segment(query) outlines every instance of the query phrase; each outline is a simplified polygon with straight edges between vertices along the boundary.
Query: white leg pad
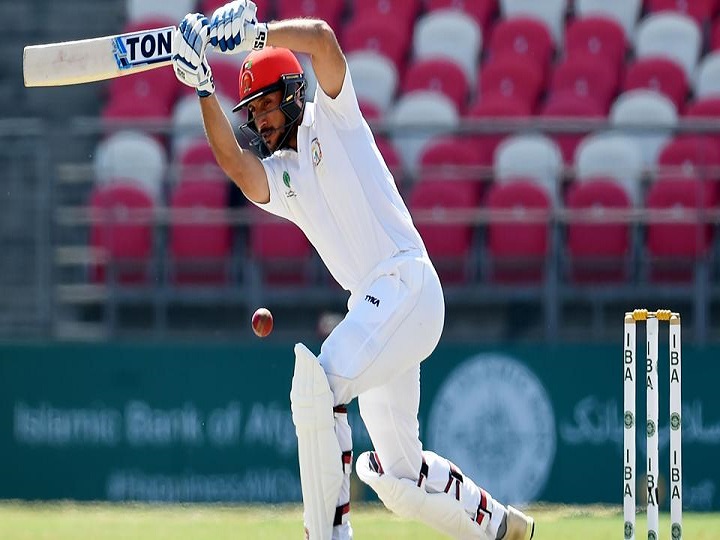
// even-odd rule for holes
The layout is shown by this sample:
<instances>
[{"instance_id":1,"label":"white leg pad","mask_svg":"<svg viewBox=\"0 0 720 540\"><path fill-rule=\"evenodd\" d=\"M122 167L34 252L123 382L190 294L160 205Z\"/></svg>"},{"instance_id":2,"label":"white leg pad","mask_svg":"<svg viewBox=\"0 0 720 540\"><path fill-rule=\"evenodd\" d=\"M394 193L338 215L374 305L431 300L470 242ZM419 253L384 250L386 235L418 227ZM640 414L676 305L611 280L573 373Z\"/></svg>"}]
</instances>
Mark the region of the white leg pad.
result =
<instances>
[{"instance_id":1,"label":"white leg pad","mask_svg":"<svg viewBox=\"0 0 720 540\"><path fill-rule=\"evenodd\" d=\"M436 493L429 493L410 479L399 479L387 474L379 474L370 467L369 460L370 452L363 452L356 461L356 471L360 479L372 488L388 509L402 517L420 521L456 539L469 540L492 540L487 528L488 519L481 525L474 521L456 498L444 492Z\"/></svg>"},{"instance_id":2,"label":"white leg pad","mask_svg":"<svg viewBox=\"0 0 720 540\"><path fill-rule=\"evenodd\" d=\"M295 347L295 367L290 396L293 421L295 425L298 442L299 465L304 508L304 519L311 540L331 540L336 507L343 479L342 453L334 428L333 406L334 402L327 378L317 359L308 348L298 343Z\"/></svg>"}]
</instances>

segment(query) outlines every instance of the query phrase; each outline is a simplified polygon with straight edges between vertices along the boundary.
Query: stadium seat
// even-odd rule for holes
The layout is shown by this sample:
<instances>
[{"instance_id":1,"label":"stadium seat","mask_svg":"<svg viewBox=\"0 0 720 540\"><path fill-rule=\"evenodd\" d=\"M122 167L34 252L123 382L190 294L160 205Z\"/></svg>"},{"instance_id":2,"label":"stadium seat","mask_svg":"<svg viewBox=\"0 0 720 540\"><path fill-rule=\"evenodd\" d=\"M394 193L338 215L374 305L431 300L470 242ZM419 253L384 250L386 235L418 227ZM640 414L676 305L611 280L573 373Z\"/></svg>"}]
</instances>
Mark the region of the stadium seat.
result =
<instances>
[{"instance_id":1,"label":"stadium seat","mask_svg":"<svg viewBox=\"0 0 720 540\"><path fill-rule=\"evenodd\" d=\"M646 246L651 263L649 277L655 281L687 282L692 280L694 266L697 260L706 256L711 248L713 237L711 224L704 222L704 211L715 206L717 202L712 184L697 179L687 178L661 178L652 184L647 195L646 206L649 211L670 211L667 220L653 220L647 225L646 236Z\"/></svg>"},{"instance_id":2,"label":"stadium seat","mask_svg":"<svg viewBox=\"0 0 720 540\"><path fill-rule=\"evenodd\" d=\"M530 118L531 112L529 105L523 101L513 97L497 95L481 96L468 108L467 119L476 121L483 127L480 132L468 135L473 144L478 147L491 163L498 144L509 134L508 130L499 129L491 132L487 127L505 121L515 124L522 124Z\"/></svg>"},{"instance_id":3,"label":"stadium seat","mask_svg":"<svg viewBox=\"0 0 720 540\"><path fill-rule=\"evenodd\" d=\"M710 96L692 101L687 104L684 113L685 118L697 119L699 121L711 121L716 124L720 119L720 96L709 95ZM711 138L720 149L720 134L708 131L707 136Z\"/></svg>"},{"instance_id":4,"label":"stadium seat","mask_svg":"<svg viewBox=\"0 0 720 540\"><path fill-rule=\"evenodd\" d=\"M227 183L223 181L181 179L173 191L170 202L171 218L169 230L170 278L172 283L186 285L216 285L229 283L232 246L230 225L226 222L219 222L220 214L227 209Z\"/></svg>"},{"instance_id":5,"label":"stadium seat","mask_svg":"<svg viewBox=\"0 0 720 540\"><path fill-rule=\"evenodd\" d=\"M643 0L575 0L574 7L576 17L584 18L589 16L596 17L605 17L618 22L624 31L626 39L630 39L634 34L635 26L643 6Z\"/></svg>"},{"instance_id":6,"label":"stadium seat","mask_svg":"<svg viewBox=\"0 0 720 540\"><path fill-rule=\"evenodd\" d=\"M468 15L460 11L449 9L429 12L416 21L412 39L412 45L413 55L416 60L439 58L449 59L458 63L463 69L470 84L474 84L477 74L477 66L483 43L481 29L474 19Z\"/></svg>"},{"instance_id":7,"label":"stadium seat","mask_svg":"<svg viewBox=\"0 0 720 540\"><path fill-rule=\"evenodd\" d=\"M480 74L479 81L480 94L484 97L495 95L501 95L507 97L514 97L528 104L530 111L534 110L543 89L544 74L538 65L531 59L526 56L511 54L504 55L494 55L491 60L485 63Z\"/></svg>"},{"instance_id":8,"label":"stadium seat","mask_svg":"<svg viewBox=\"0 0 720 540\"><path fill-rule=\"evenodd\" d=\"M524 17L529 17L537 19L543 22L549 29L553 37L556 44L562 44L568 0L546 0L542 1L532 0L500 0L501 10L503 18Z\"/></svg>"},{"instance_id":9,"label":"stadium seat","mask_svg":"<svg viewBox=\"0 0 720 540\"><path fill-rule=\"evenodd\" d=\"M178 179L194 181L228 181L222 169L218 166L213 153L205 137L201 137L192 143L184 149L177 159L178 168L176 183Z\"/></svg>"},{"instance_id":10,"label":"stadium seat","mask_svg":"<svg viewBox=\"0 0 720 540\"><path fill-rule=\"evenodd\" d=\"M569 56L555 67L549 87L550 96L558 94L568 95L572 94L584 99L592 99L603 111L607 112L611 102L617 91L618 85L617 69L611 63L590 54L577 52L573 56Z\"/></svg>"},{"instance_id":11,"label":"stadium seat","mask_svg":"<svg viewBox=\"0 0 720 540\"><path fill-rule=\"evenodd\" d=\"M422 8L422 0L405 0L401 1L393 0L352 0L353 12L353 18L362 18L369 17L374 19L385 18L393 21L397 24L407 25L409 29Z\"/></svg>"},{"instance_id":12,"label":"stadium seat","mask_svg":"<svg viewBox=\"0 0 720 540\"><path fill-rule=\"evenodd\" d=\"M710 49L713 51L720 49L720 17L713 22L712 27L710 39Z\"/></svg>"},{"instance_id":13,"label":"stadium seat","mask_svg":"<svg viewBox=\"0 0 720 540\"><path fill-rule=\"evenodd\" d=\"M440 92L451 99L459 113L463 114L467 109L470 92L470 85L462 68L455 62L439 58L418 60L409 65L403 78L402 91L406 93L418 90L427 90Z\"/></svg>"},{"instance_id":14,"label":"stadium seat","mask_svg":"<svg viewBox=\"0 0 720 540\"><path fill-rule=\"evenodd\" d=\"M410 36L411 28L405 29L399 26L390 18L355 17L348 22L344 29L342 36L343 48L346 54L361 50L368 50L384 55L394 63L399 76L403 74L410 45Z\"/></svg>"},{"instance_id":15,"label":"stadium seat","mask_svg":"<svg viewBox=\"0 0 720 540\"><path fill-rule=\"evenodd\" d=\"M545 189L551 201L556 202L560 200L560 187L563 171L563 159L560 150L552 140L544 135L530 134L521 134L511 136L503 140L496 149L493 166L496 183L503 183L519 177L536 182L541 188Z\"/></svg>"},{"instance_id":16,"label":"stadium seat","mask_svg":"<svg viewBox=\"0 0 720 540\"><path fill-rule=\"evenodd\" d=\"M572 280L577 283L602 283L623 281L628 278L628 265L631 248L631 230L628 222L621 220L614 221L607 216L607 210L616 211L632 209L632 203L626 191L612 178L596 177L573 183L569 188L566 199L566 206L578 219L571 219L567 225L567 246L569 274Z\"/></svg>"},{"instance_id":17,"label":"stadium seat","mask_svg":"<svg viewBox=\"0 0 720 540\"><path fill-rule=\"evenodd\" d=\"M126 14L126 19L131 22L143 19L156 18L163 18L171 21L176 25L181 21L186 14L196 12L195 8L196 0L176 0L169 2L162 0L125 0Z\"/></svg>"},{"instance_id":18,"label":"stadium seat","mask_svg":"<svg viewBox=\"0 0 720 540\"><path fill-rule=\"evenodd\" d=\"M90 267L90 280L95 283L118 284L135 286L151 283L151 261L153 245L153 216L154 202L145 189L133 180L115 178L105 183L95 185L90 194L88 204L90 213L95 219L90 228L89 237L89 246L103 254L103 261Z\"/></svg>"},{"instance_id":19,"label":"stadium seat","mask_svg":"<svg viewBox=\"0 0 720 540\"><path fill-rule=\"evenodd\" d=\"M498 11L498 0L426 0L427 11L432 11L444 9L455 9L463 11L473 17L478 24L484 36L489 30Z\"/></svg>"},{"instance_id":20,"label":"stadium seat","mask_svg":"<svg viewBox=\"0 0 720 540\"><path fill-rule=\"evenodd\" d=\"M671 136L673 128L677 125L678 117L674 104L669 98L653 90L643 89L636 89L621 94L611 107L610 116L611 123L619 129L631 128L630 136L637 141L641 149L645 166L651 168L655 166L659 150ZM643 126L653 126L650 130Z\"/></svg>"},{"instance_id":21,"label":"stadium seat","mask_svg":"<svg viewBox=\"0 0 720 540\"><path fill-rule=\"evenodd\" d=\"M538 283L542 280L549 247L550 219L552 203L545 189L533 180L518 178L504 183L498 183L491 186L486 201L486 209L504 214L501 219L491 219L487 226L487 262L489 278L492 283Z\"/></svg>"},{"instance_id":22,"label":"stadium seat","mask_svg":"<svg viewBox=\"0 0 720 540\"><path fill-rule=\"evenodd\" d=\"M277 19L302 18L312 17L325 20L336 32L340 30L341 18L345 4L344 0L276 0Z\"/></svg>"},{"instance_id":23,"label":"stadium seat","mask_svg":"<svg viewBox=\"0 0 720 540\"><path fill-rule=\"evenodd\" d=\"M549 67L555 52L555 47L550 33L546 26L541 22L531 18L515 17L516 18L501 20L495 25L490 39L489 48L490 61L494 56L504 56L508 54L514 54L528 57L533 59L545 75Z\"/></svg>"},{"instance_id":24,"label":"stadium seat","mask_svg":"<svg viewBox=\"0 0 720 540\"><path fill-rule=\"evenodd\" d=\"M423 240L443 283L458 283L466 282L472 278L473 264L473 255L472 251L474 226L472 222L462 223L442 223L443 218L450 216L456 217L459 211L475 209L479 203L475 181L454 181L425 179L414 186L409 199L409 206ZM433 217L429 222L419 219L418 214L421 210L425 212L427 218Z\"/></svg>"},{"instance_id":25,"label":"stadium seat","mask_svg":"<svg viewBox=\"0 0 720 540\"><path fill-rule=\"evenodd\" d=\"M467 137L461 135L442 136L428 143L420 157L421 168L419 182L427 180L442 181L473 181L476 185L477 196L479 199L482 189L482 168L490 168L492 164L492 158L484 154L481 148L468 142Z\"/></svg>"},{"instance_id":26,"label":"stadium seat","mask_svg":"<svg viewBox=\"0 0 720 540\"><path fill-rule=\"evenodd\" d=\"M700 62L694 82L694 97L698 99L710 96L720 97L720 52L712 52L705 55Z\"/></svg>"},{"instance_id":27,"label":"stadium seat","mask_svg":"<svg viewBox=\"0 0 720 540\"><path fill-rule=\"evenodd\" d=\"M130 122L136 125L146 122L155 122L159 123L166 122L171 116L171 106L152 94L140 99L136 94L119 92L112 95L102 106L101 115L104 121L106 121L105 132L110 133L119 129L126 129L123 123ZM163 139L159 134L157 139Z\"/></svg>"},{"instance_id":28,"label":"stadium seat","mask_svg":"<svg viewBox=\"0 0 720 540\"><path fill-rule=\"evenodd\" d=\"M347 56L347 61L358 100L368 101L377 106L381 112L385 112L393 101L398 84L398 74L394 63L386 57L378 53L368 50L351 52Z\"/></svg>"},{"instance_id":29,"label":"stadium seat","mask_svg":"<svg viewBox=\"0 0 720 540\"><path fill-rule=\"evenodd\" d=\"M646 17L639 23L635 37L635 50L636 58L641 59L649 57L663 57L678 63L684 69L687 81L692 80L702 49L702 34L698 25L692 18L678 13L660 12Z\"/></svg>"},{"instance_id":30,"label":"stadium seat","mask_svg":"<svg viewBox=\"0 0 720 540\"><path fill-rule=\"evenodd\" d=\"M717 12L719 6L717 0L647 0L646 5L649 12L673 11L685 14L693 18L701 26L713 19Z\"/></svg>"},{"instance_id":31,"label":"stadium seat","mask_svg":"<svg viewBox=\"0 0 720 540\"><path fill-rule=\"evenodd\" d=\"M603 132L593 134L586 137L581 141L576 150L575 159L576 181L580 182L599 177L612 178L625 190L633 204L638 205L641 201L641 183L644 165L640 148L634 139L625 134L617 132Z\"/></svg>"},{"instance_id":32,"label":"stadium seat","mask_svg":"<svg viewBox=\"0 0 720 540\"><path fill-rule=\"evenodd\" d=\"M708 181L717 181L720 177L720 149L716 143L711 137L698 135L680 135L670 140L661 150L658 159L659 177L669 176L677 178L690 177Z\"/></svg>"},{"instance_id":33,"label":"stadium seat","mask_svg":"<svg viewBox=\"0 0 720 540\"><path fill-rule=\"evenodd\" d=\"M569 58L579 55L583 58L591 57L595 59L594 64L610 62L610 67L619 75L621 66L624 64L628 46L628 42L623 28L616 20L600 16L585 16L571 21L566 31L565 38L565 54Z\"/></svg>"},{"instance_id":34,"label":"stadium seat","mask_svg":"<svg viewBox=\"0 0 720 540\"><path fill-rule=\"evenodd\" d=\"M415 173L419 163L418 159L425 145L434 138L455 129L459 123L459 116L454 104L449 98L439 92L425 91L416 91L400 96L390 113L389 119L395 131L392 136L393 142L400 154L405 170L411 173ZM407 126L416 126L421 123L429 128L424 130L408 130Z\"/></svg>"},{"instance_id":35,"label":"stadium seat","mask_svg":"<svg viewBox=\"0 0 720 540\"><path fill-rule=\"evenodd\" d=\"M230 59L232 55L221 55L217 54L212 60L212 70L217 93L221 94L231 101L238 101L239 89L239 78L240 68L235 61ZM195 93L193 88L186 87L192 96Z\"/></svg>"},{"instance_id":36,"label":"stadium seat","mask_svg":"<svg viewBox=\"0 0 720 540\"><path fill-rule=\"evenodd\" d=\"M261 282L276 285L289 285L296 286L310 283L312 278L311 264L313 251L306 237L296 225L286 220L268 214L258 209L252 208L255 218L250 226L249 235L249 248L251 261L259 267Z\"/></svg>"},{"instance_id":37,"label":"stadium seat","mask_svg":"<svg viewBox=\"0 0 720 540\"><path fill-rule=\"evenodd\" d=\"M680 65L673 61L660 57L639 59L628 66L622 88L623 92L641 88L654 90L668 97L675 106L676 110L681 111L684 107L689 89L686 75Z\"/></svg>"},{"instance_id":38,"label":"stadium seat","mask_svg":"<svg viewBox=\"0 0 720 540\"><path fill-rule=\"evenodd\" d=\"M552 95L541 110L542 117L549 118L567 119L576 118L586 120L593 119L600 120L605 117L605 110L594 100L588 97L582 97L575 94L557 93ZM589 131L582 132L574 130L571 132L565 133L557 131L546 133L558 146L562 154L564 163L568 165L572 165L577 146Z\"/></svg>"},{"instance_id":39,"label":"stadium seat","mask_svg":"<svg viewBox=\"0 0 720 540\"><path fill-rule=\"evenodd\" d=\"M159 200L162 191L163 183L167 170L168 161L165 150L159 142L151 136L135 130L124 130L113 134L99 142L95 150L93 161L93 170L95 182L100 185L113 181L117 178L132 179L145 189L148 196L155 201Z\"/></svg>"}]
</instances>

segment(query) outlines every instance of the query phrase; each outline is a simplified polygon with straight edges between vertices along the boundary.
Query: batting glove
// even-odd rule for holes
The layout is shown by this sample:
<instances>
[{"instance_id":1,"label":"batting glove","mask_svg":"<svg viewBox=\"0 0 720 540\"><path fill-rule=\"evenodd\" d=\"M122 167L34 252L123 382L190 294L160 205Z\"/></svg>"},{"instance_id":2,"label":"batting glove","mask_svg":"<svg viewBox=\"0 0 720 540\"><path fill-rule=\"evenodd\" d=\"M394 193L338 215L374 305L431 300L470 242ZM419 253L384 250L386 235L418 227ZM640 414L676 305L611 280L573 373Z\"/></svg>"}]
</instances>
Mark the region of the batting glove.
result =
<instances>
[{"instance_id":1,"label":"batting glove","mask_svg":"<svg viewBox=\"0 0 720 540\"><path fill-rule=\"evenodd\" d=\"M177 78L183 83L196 89L197 94L201 97L211 96L215 91L212 73L206 57L206 51L209 41L209 21L203 14L188 14L180 23L173 38L172 64Z\"/></svg>"},{"instance_id":2,"label":"batting glove","mask_svg":"<svg viewBox=\"0 0 720 540\"><path fill-rule=\"evenodd\" d=\"M260 49L264 47L267 40L267 24L258 22L256 18L257 6L250 0L235 0L217 9L210 20L210 44L221 53L231 54L254 49Z\"/></svg>"}]
</instances>

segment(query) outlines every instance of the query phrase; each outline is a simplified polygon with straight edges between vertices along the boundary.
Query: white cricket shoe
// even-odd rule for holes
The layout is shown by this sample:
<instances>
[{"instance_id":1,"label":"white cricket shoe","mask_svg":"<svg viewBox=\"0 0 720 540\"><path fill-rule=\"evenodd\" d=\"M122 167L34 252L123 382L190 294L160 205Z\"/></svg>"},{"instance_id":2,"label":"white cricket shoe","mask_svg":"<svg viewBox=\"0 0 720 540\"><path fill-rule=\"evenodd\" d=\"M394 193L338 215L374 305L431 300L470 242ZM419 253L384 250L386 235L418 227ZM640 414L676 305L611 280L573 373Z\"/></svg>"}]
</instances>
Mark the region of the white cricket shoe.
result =
<instances>
[{"instance_id":1,"label":"white cricket shoe","mask_svg":"<svg viewBox=\"0 0 720 540\"><path fill-rule=\"evenodd\" d=\"M506 522L507 526L507 531L501 540L532 540L534 533L534 520L512 506L507 506L507 518Z\"/></svg>"}]
</instances>

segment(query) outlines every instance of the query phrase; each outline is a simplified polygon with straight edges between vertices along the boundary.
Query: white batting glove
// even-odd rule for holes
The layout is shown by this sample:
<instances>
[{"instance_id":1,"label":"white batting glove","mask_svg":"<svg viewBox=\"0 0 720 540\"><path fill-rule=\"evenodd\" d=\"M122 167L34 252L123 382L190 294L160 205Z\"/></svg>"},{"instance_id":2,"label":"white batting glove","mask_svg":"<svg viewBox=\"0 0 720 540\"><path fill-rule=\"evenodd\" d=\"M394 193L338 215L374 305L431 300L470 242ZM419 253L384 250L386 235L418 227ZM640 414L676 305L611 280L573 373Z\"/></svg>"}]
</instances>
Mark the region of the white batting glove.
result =
<instances>
[{"instance_id":1,"label":"white batting glove","mask_svg":"<svg viewBox=\"0 0 720 540\"><path fill-rule=\"evenodd\" d=\"M256 20L257 6L250 0L234 0L216 10L210 20L210 44L221 53L231 54L254 49L260 49L264 47L267 40L267 25Z\"/></svg>"},{"instance_id":2,"label":"white batting glove","mask_svg":"<svg viewBox=\"0 0 720 540\"><path fill-rule=\"evenodd\" d=\"M211 95L215 92L215 88L211 70L206 58L206 51L209 41L209 21L203 14L187 14L179 25L173 37L172 63L176 77L183 83L196 89L197 94L201 97L206 97Z\"/></svg>"}]
</instances>

